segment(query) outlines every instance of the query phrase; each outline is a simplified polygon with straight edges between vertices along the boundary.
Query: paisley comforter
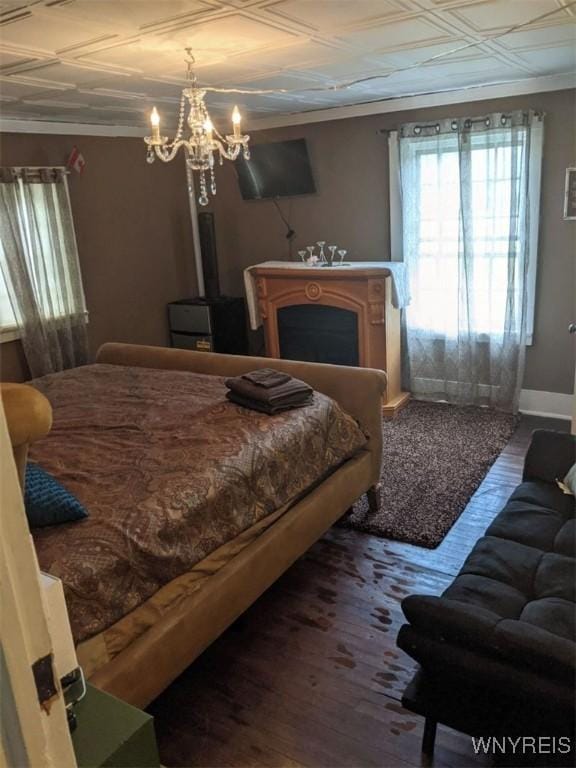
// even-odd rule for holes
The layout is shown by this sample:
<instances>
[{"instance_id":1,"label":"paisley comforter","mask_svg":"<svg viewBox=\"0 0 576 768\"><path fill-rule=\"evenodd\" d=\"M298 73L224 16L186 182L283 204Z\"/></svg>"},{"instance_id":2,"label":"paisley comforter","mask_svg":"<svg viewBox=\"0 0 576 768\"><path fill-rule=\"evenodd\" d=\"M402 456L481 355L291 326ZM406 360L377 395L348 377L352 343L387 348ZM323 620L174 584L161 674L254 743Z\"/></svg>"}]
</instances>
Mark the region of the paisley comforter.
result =
<instances>
[{"instance_id":1,"label":"paisley comforter","mask_svg":"<svg viewBox=\"0 0 576 768\"><path fill-rule=\"evenodd\" d=\"M366 438L354 420L329 398L316 392L311 405L271 417L227 402L224 381L218 377L183 372L98 364L37 378L31 383L48 397L54 410L54 425L47 437L33 446L30 457L51 473L83 503L90 515L86 520L32 531L41 569L62 578L75 642L83 641L108 627L149 598L164 585L191 569L195 564L275 510L294 501L364 446Z\"/></svg>"}]
</instances>

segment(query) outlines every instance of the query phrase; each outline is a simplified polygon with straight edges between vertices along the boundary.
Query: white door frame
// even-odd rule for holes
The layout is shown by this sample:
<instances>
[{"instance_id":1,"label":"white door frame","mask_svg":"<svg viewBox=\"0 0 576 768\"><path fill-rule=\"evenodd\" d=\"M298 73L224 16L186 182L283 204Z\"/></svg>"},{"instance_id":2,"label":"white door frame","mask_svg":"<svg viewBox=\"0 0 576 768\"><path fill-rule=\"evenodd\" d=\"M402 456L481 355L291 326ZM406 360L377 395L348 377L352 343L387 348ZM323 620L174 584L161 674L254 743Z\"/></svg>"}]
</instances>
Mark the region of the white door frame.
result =
<instances>
[{"instance_id":1,"label":"white door frame","mask_svg":"<svg viewBox=\"0 0 576 768\"><path fill-rule=\"evenodd\" d=\"M0 684L3 706L0 736L0 759L9 766L40 768L76 768L76 762L68 726L62 690L53 663L53 648L41 589L39 568L23 505L23 500L7 428L4 410L0 400ZM33 668L40 660L44 660L48 690L53 683L53 694L41 704Z\"/></svg>"}]
</instances>

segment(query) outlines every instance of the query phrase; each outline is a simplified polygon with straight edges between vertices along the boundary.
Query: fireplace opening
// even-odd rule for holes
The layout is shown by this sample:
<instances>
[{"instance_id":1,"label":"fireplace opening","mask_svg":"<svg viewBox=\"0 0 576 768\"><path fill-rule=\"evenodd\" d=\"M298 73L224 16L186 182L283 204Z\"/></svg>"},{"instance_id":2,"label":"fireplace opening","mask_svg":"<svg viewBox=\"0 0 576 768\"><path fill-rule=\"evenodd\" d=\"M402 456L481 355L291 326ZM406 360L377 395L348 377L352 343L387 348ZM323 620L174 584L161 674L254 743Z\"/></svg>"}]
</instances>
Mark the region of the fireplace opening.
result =
<instances>
[{"instance_id":1,"label":"fireplace opening","mask_svg":"<svg viewBox=\"0 0 576 768\"><path fill-rule=\"evenodd\" d=\"M355 312L341 308L314 304L302 304L282 308L277 311L277 317L280 352L281 358L286 359L355 366L359 366L358 333L358 318Z\"/></svg>"}]
</instances>

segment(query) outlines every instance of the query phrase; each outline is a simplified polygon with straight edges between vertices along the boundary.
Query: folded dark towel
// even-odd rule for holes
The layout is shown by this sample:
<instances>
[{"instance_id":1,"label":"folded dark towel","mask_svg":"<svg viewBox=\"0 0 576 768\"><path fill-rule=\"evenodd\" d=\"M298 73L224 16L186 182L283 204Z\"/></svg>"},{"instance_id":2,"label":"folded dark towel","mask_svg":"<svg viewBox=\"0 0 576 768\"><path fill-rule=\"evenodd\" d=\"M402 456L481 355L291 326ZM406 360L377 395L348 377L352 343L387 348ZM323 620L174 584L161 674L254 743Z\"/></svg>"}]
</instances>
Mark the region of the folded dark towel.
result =
<instances>
[{"instance_id":1,"label":"folded dark towel","mask_svg":"<svg viewBox=\"0 0 576 768\"><path fill-rule=\"evenodd\" d=\"M245 398L274 405L281 405L285 401L289 401L294 397L305 397L313 394L313 389L303 381L289 377L288 381L273 387L263 387L248 380L242 377L227 378L225 384L231 391Z\"/></svg>"},{"instance_id":2,"label":"folded dark towel","mask_svg":"<svg viewBox=\"0 0 576 768\"><path fill-rule=\"evenodd\" d=\"M244 374L241 378L261 387L268 388L275 387L289 381L292 377L288 374L269 368L263 368Z\"/></svg>"},{"instance_id":3,"label":"folded dark towel","mask_svg":"<svg viewBox=\"0 0 576 768\"><path fill-rule=\"evenodd\" d=\"M286 401L280 404L273 404L244 397L230 390L226 396L229 401L246 408L270 415L274 415L290 410L308 405L312 402L313 398L312 394L308 394L303 398L294 398L292 402Z\"/></svg>"}]
</instances>

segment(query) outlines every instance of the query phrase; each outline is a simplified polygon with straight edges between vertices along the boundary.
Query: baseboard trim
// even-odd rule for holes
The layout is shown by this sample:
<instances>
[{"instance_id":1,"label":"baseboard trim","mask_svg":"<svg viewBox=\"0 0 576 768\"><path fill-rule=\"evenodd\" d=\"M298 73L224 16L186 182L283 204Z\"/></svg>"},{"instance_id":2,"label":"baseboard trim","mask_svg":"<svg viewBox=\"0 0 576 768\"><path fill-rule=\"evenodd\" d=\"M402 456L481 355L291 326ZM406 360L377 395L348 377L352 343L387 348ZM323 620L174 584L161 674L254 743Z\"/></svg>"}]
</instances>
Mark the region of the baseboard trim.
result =
<instances>
[{"instance_id":1,"label":"baseboard trim","mask_svg":"<svg viewBox=\"0 0 576 768\"><path fill-rule=\"evenodd\" d=\"M520 396L519 409L522 413L539 416L571 420L572 416L573 400L573 395L560 393L534 390L522 389Z\"/></svg>"},{"instance_id":2,"label":"baseboard trim","mask_svg":"<svg viewBox=\"0 0 576 768\"><path fill-rule=\"evenodd\" d=\"M536 390L522 389L520 394L519 405L519 411L526 414L545 417L571 420L573 411L573 395L569 394ZM414 378L414 398L422 397L426 400L426 395L433 398L444 388L449 394L458 395L458 383L451 381L446 382L428 378ZM487 398L491 395L490 385L481 384L477 387L479 394ZM497 395L497 387L493 386L494 394Z\"/></svg>"}]
</instances>

